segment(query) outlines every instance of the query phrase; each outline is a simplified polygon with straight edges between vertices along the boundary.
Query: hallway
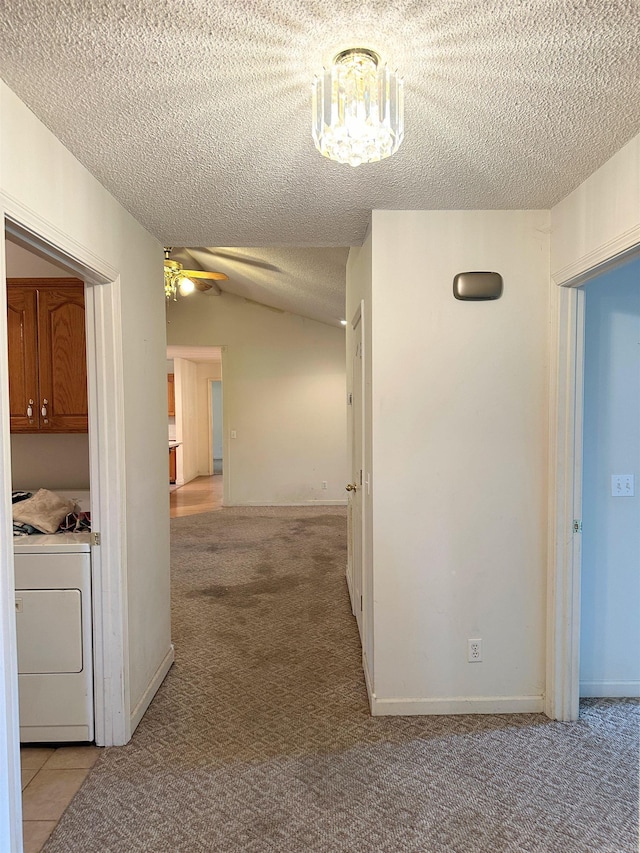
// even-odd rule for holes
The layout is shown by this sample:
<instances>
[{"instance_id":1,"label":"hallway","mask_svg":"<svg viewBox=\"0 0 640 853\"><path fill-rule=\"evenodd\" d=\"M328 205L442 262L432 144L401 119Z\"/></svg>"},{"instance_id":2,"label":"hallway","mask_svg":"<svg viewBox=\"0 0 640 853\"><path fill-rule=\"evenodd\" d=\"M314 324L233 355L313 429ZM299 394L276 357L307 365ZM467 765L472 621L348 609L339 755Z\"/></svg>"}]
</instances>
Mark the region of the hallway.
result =
<instances>
[{"instance_id":1,"label":"hallway","mask_svg":"<svg viewBox=\"0 0 640 853\"><path fill-rule=\"evenodd\" d=\"M128 746L105 750L44 848L47 853L375 853L523 853L636 853L638 704L628 700L591 700L584 703L580 720L576 724L556 723L540 715L371 717L363 678L359 640L345 585L346 513L343 507L240 507L172 519L173 636L177 659Z\"/></svg>"}]
</instances>

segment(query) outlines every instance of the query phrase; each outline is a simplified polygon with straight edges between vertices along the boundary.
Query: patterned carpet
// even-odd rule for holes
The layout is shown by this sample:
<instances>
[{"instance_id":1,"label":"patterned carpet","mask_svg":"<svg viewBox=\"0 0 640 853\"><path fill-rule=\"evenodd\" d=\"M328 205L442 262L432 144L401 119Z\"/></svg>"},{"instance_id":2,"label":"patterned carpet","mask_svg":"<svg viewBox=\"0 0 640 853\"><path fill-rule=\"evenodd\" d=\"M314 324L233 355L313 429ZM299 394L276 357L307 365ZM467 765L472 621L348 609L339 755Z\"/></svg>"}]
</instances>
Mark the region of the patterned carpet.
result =
<instances>
[{"instance_id":1,"label":"patterned carpet","mask_svg":"<svg viewBox=\"0 0 640 853\"><path fill-rule=\"evenodd\" d=\"M507 853L630 853L638 850L638 703L630 700L590 700L583 703L581 720L573 724L551 722L542 715L376 718L369 715L360 662L360 647L345 585L346 517L343 508L233 508L172 520L173 628L177 660L129 745L106 750L47 843L46 853L198 853Z\"/></svg>"}]
</instances>

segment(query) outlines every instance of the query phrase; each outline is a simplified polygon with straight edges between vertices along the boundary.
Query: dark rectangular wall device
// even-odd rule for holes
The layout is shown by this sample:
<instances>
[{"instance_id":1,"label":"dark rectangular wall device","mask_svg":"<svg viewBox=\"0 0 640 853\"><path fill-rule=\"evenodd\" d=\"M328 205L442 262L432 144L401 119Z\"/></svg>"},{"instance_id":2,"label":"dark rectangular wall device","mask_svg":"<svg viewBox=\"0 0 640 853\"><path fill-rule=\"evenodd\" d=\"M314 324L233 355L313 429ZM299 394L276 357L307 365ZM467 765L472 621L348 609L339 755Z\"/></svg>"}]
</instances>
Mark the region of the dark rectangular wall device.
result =
<instances>
[{"instance_id":1,"label":"dark rectangular wall device","mask_svg":"<svg viewBox=\"0 0 640 853\"><path fill-rule=\"evenodd\" d=\"M454 278L453 285L453 292L456 299L476 301L485 300L494 300L501 297L503 289L503 283L502 276L496 272L480 271L458 273Z\"/></svg>"}]
</instances>

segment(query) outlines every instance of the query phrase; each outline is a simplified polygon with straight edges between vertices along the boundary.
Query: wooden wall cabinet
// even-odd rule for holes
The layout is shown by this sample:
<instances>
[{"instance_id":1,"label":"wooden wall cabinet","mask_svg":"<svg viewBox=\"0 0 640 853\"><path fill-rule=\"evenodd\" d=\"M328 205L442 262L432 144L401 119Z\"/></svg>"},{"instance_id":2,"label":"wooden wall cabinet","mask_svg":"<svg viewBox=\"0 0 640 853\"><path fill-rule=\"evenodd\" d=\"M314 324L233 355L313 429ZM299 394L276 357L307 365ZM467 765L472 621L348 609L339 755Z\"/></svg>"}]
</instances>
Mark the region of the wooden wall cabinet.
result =
<instances>
[{"instance_id":1,"label":"wooden wall cabinet","mask_svg":"<svg viewBox=\"0 0 640 853\"><path fill-rule=\"evenodd\" d=\"M11 431L15 433L68 433L88 431L88 418L84 286L80 280L72 278L7 279L7 294L10 418Z\"/></svg>"},{"instance_id":2,"label":"wooden wall cabinet","mask_svg":"<svg viewBox=\"0 0 640 853\"><path fill-rule=\"evenodd\" d=\"M175 388L174 375L174 373L167 374L168 400L168 417L175 417Z\"/></svg>"}]
</instances>

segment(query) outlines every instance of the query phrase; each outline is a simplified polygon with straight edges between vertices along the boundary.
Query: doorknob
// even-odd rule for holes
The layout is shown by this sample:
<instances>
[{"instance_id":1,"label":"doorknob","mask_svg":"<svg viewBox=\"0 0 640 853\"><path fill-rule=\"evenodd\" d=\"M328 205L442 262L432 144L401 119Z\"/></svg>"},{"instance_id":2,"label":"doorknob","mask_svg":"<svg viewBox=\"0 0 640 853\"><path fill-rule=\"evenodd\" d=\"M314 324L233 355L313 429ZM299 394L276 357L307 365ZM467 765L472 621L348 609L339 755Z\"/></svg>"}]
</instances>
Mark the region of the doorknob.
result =
<instances>
[{"instance_id":1,"label":"doorknob","mask_svg":"<svg viewBox=\"0 0 640 853\"><path fill-rule=\"evenodd\" d=\"M353 483L346 485L346 487L345 487L347 491L353 491L353 492L357 491L357 485L354 483Z\"/></svg>"}]
</instances>

